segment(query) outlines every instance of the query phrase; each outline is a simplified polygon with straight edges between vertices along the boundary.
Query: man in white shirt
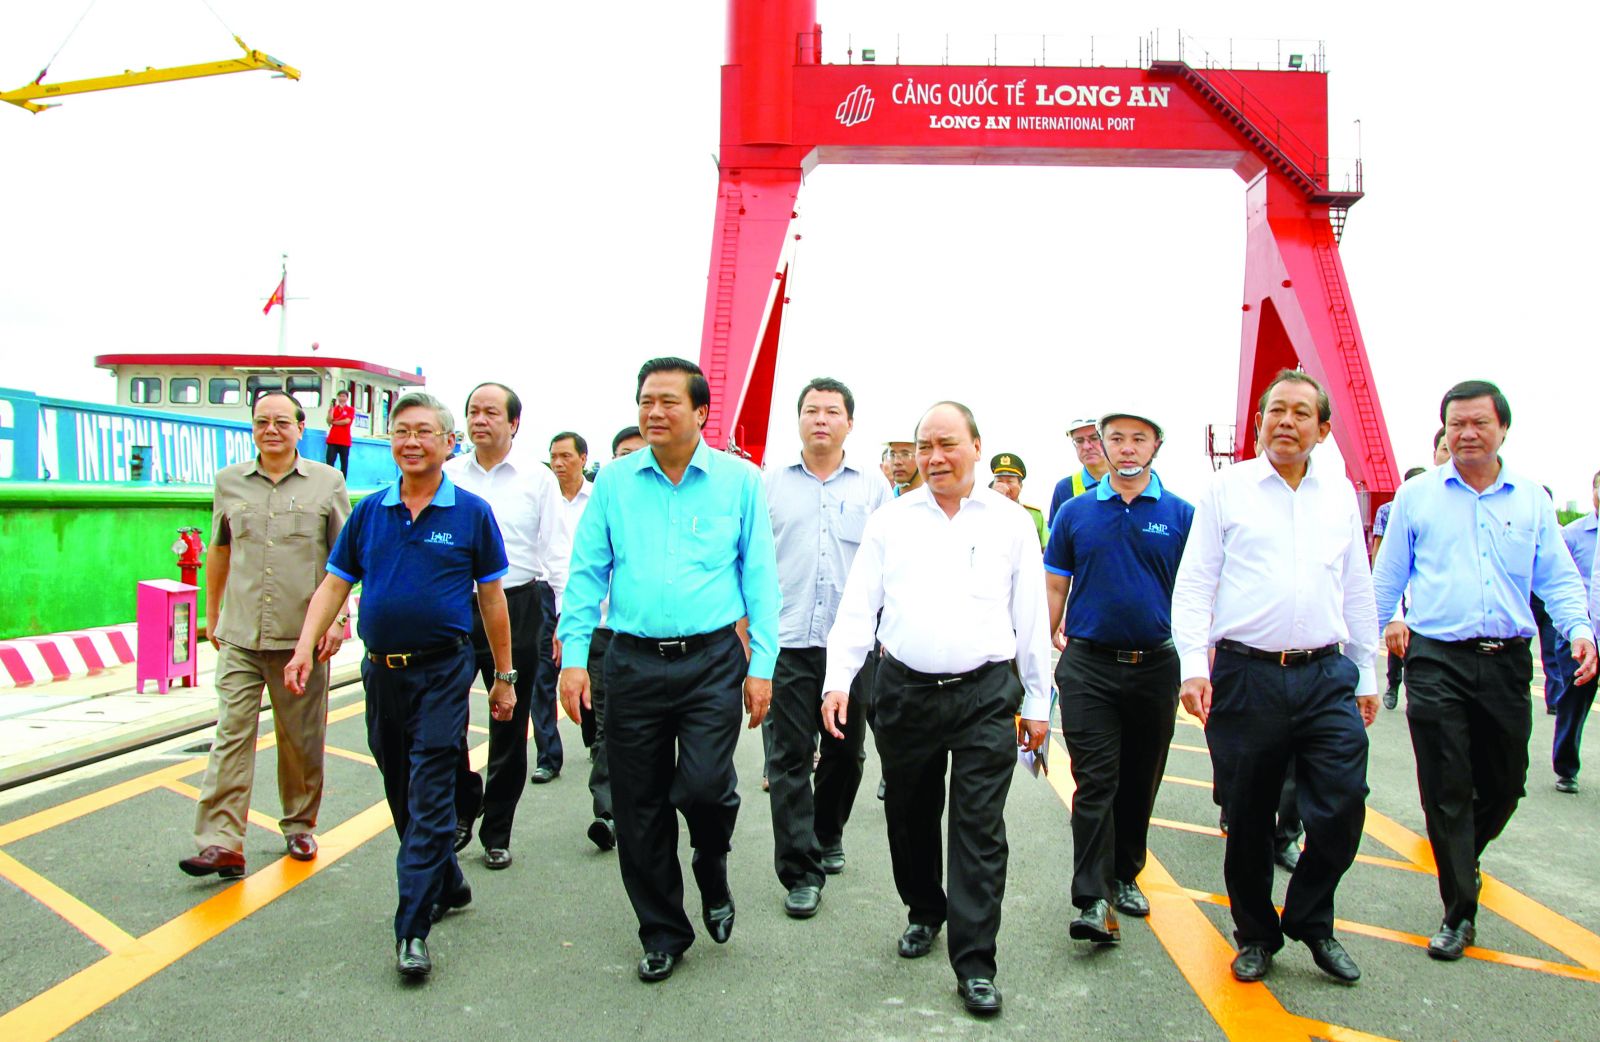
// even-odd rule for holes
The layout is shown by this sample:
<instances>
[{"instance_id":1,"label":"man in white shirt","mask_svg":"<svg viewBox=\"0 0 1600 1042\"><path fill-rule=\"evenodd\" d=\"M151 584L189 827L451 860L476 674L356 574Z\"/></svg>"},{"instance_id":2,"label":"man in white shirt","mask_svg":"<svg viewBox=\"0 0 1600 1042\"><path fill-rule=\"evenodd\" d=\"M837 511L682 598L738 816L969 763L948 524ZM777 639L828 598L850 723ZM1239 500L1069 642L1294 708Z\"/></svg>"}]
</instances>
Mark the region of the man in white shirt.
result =
<instances>
[{"instance_id":1,"label":"man in white shirt","mask_svg":"<svg viewBox=\"0 0 1600 1042\"><path fill-rule=\"evenodd\" d=\"M587 441L578 432L562 431L553 436L549 444L549 467L558 484L563 508L563 516L568 533L574 533L591 496L593 485L585 476L588 459ZM593 760L594 727L594 713L583 714L581 733L584 746L590 749ZM556 604L556 613L559 618L561 606L559 598Z\"/></svg>"},{"instance_id":2,"label":"man in white shirt","mask_svg":"<svg viewBox=\"0 0 1600 1042\"><path fill-rule=\"evenodd\" d=\"M860 671L851 686L852 697L843 741L822 730L819 708L822 696L828 634L868 517L892 497L890 489L869 471L856 467L846 456L845 441L853 428L854 397L844 383L823 376L812 380L802 389L797 409L802 450L795 462L770 468L765 478L767 504L773 530L783 599L779 623L779 653L773 678L773 699L768 718L773 741L768 763L776 872L788 895L784 907L790 918L807 919L817 912L826 875L841 873L845 864L842 835L861 782L867 670Z\"/></svg>"},{"instance_id":3,"label":"man in white shirt","mask_svg":"<svg viewBox=\"0 0 1600 1042\"><path fill-rule=\"evenodd\" d=\"M917 425L916 460L924 485L904 493L868 519L828 641L822 724L837 739L852 710L847 690L878 639L886 651L877 668L874 730L887 787L886 814L895 880L910 921L898 948L906 959L927 955L943 923L949 922L949 955L964 1006L977 1016L998 1014L1002 998L994 983L996 944L1008 857L1003 812L1020 745L1036 750L1048 735L1050 703L1050 645L1044 574L1036 529L1028 515L1005 497L974 482L982 444L971 411L956 402L938 402ZM941 828L949 767L949 893L941 885Z\"/></svg>"},{"instance_id":4,"label":"man in white shirt","mask_svg":"<svg viewBox=\"0 0 1600 1042\"><path fill-rule=\"evenodd\" d=\"M531 718L541 766L552 758L559 772L561 750L553 692L545 699L537 684L540 669L553 670L551 636L556 600L564 584L570 551L570 538L557 481L541 463L519 464L509 459L513 440L520 426L522 403L513 390L499 383L483 383L473 390L466 405L466 425L474 450L446 461L444 471L454 483L489 502L502 535L510 568L504 580L512 634L517 704L509 721L491 720L487 782L471 769L463 733L456 783L457 818L455 848L459 852L470 842L473 819L482 813L480 833L486 868L503 870L513 862L509 846L514 815L527 767L527 732ZM493 668L481 623L475 618L473 639L487 687Z\"/></svg>"},{"instance_id":5,"label":"man in white shirt","mask_svg":"<svg viewBox=\"0 0 1600 1042\"><path fill-rule=\"evenodd\" d=\"M1318 968L1346 984L1359 979L1360 970L1332 934L1336 885L1356 855L1364 821L1369 727L1378 712L1374 663L1378 645L1378 625L1363 528L1353 487L1344 476L1314 467L1310 456L1331 430L1331 406L1321 386L1301 371L1282 370L1266 389L1256 419L1259 456L1221 471L1198 502L1173 593L1173 636L1180 658L1183 705L1206 727L1216 789L1229 823L1224 870L1239 951L1231 967L1238 981L1260 981L1286 936L1306 943ZM1289 883L1281 921L1272 903L1274 821L1286 771L1293 764L1307 844Z\"/></svg>"}]
</instances>

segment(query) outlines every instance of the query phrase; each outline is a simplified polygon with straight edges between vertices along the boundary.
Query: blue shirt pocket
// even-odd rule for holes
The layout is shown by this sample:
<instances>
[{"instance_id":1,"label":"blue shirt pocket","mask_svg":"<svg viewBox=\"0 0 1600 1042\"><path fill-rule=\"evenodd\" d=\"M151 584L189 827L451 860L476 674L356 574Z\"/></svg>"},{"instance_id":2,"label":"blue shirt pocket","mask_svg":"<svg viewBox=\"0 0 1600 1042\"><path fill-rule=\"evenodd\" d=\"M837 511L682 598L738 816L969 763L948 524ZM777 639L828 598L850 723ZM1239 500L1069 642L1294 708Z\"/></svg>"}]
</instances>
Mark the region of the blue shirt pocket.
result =
<instances>
[{"instance_id":1,"label":"blue shirt pocket","mask_svg":"<svg viewBox=\"0 0 1600 1042\"><path fill-rule=\"evenodd\" d=\"M1532 532L1506 527L1501 530L1496 541L1496 552L1506 572L1517 584L1520 589L1530 589L1535 555L1535 542Z\"/></svg>"},{"instance_id":2,"label":"blue shirt pocket","mask_svg":"<svg viewBox=\"0 0 1600 1042\"><path fill-rule=\"evenodd\" d=\"M719 571L731 565L737 555L740 530L740 518L736 516L716 516L700 515L692 518L689 545L694 562L709 571Z\"/></svg>"}]
</instances>

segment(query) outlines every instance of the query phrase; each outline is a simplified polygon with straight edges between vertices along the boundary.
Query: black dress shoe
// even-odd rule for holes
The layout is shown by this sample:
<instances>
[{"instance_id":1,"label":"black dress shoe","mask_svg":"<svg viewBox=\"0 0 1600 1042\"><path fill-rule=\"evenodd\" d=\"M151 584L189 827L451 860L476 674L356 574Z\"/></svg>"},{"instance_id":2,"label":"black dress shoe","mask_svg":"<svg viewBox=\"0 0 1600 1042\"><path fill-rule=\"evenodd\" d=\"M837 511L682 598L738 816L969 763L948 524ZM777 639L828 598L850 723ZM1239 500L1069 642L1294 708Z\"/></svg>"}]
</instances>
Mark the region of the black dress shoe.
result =
<instances>
[{"instance_id":1,"label":"black dress shoe","mask_svg":"<svg viewBox=\"0 0 1600 1042\"><path fill-rule=\"evenodd\" d=\"M1291 842L1289 844L1276 850L1274 860L1276 864L1292 873L1298 865L1301 855L1301 851L1297 843Z\"/></svg>"},{"instance_id":2,"label":"black dress shoe","mask_svg":"<svg viewBox=\"0 0 1600 1042\"><path fill-rule=\"evenodd\" d=\"M908 926L899 940L898 953L901 957L910 959L923 957L930 953L934 939L939 932L939 927L913 923Z\"/></svg>"},{"instance_id":3,"label":"black dress shoe","mask_svg":"<svg viewBox=\"0 0 1600 1042\"><path fill-rule=\"evenodd\" d=\"M784 902L784 912L791 918L800 919L811 918L819 910L821 887L804 885L790 889Z\"/></svg>"},{"instance_id":4,"label":"black dress shoe","mask_svg":"<svg viewBox=\"0 0 1600 1042\"><path fill-rule=\"evenodd\" d=\"M1385 710L1393 710L1397 707L1398 699L1398 689L1394 687L1388 687L1382 697L1382 705Z\"/></svg>"},{"instance_id":5,"label":"black dress shoe","mask_svg":"<svg viewBox=\"0 0 1600 1042\"><path fill-rule=\"evenodd\" d=\"M841 874L845 867L846 861L843 848L834 848L820 852L820 867L825 874L832 875Z\"/></svg>"},{"instance_id":6,"label":"black dress shoe","mask_svg":"<svg viewBox=\"0 0 1600 1042\"><path fill-rule=\"evenodd\" d=\"M876 794L876 798L880 801L886 800L886 782L880 779Z\"/></svg>"},{"instance_id":7,"label":"black dress shoe","mask_svg":"<svg viewBox=\"0 0 1600 1042\"><path fill-rule=\"evenodd\" d=\"M1325 973L1344 983L1353 984L1361 978L1361 971L1347 952L1335 938L1328 938L1304 941L1310 950L1315 964Z\"/></svg>"},{"instance_id":8,"label":"black dress shoe","mask_svg":"<svg viewBox=\"0 0 1600 1042\"><path fill-rule=\"evenodd\" d=\"M735 920L735 904L730 894L723 903L703 906L703 922L713 941L719 944L725 944L731 936Z\"/></svg>"},{"instance_id":9,"label":"black dress shoe","mask_svg":"<svg viewBox=\"0 0 1600 1042\"><path fill-rule=\"evenodd\" d=\"M1138 918L1147 917L1150 913L1150 906L1148 900L1136 883L1117 881L1115 885L1114 905L1119 912Z\"/></svg>"},{"instance_id":10,"label":"black dress shoe","mask_svg":"<svg viewBox=\"0 0 1600 1042\"><path fill-rule=\"evenodd\" d=\"M637 969L639 980L647 982L656 982L664 980L671 976L680 956L663 951L646 951L639 962Z\"/></svg>"},{"instance_id":11,"label":"black dress shoe","mask_svg":"<svg viewBox=\"0 0 1600 1042\"><path fill-rule=\"evenodd\" d=\"M470 904L473 896L470 886L464 880L462 886L446 897L443 901L432 904L430 908L430 922L437 923L442 920L449 911L461 909Z\"/></svg>"},{"instance_id":12,"label":"black dress shoe","mask_svg":"<svg viewBox=\"0 0 1600 1042\"><path fill-rule=\"evenodd\" d=\"M1264 947L1257 945L1247 945L1240 949L1230 968L1235 979L1242 982L1255 982L1264 979L1270 968L1272 956Z\"/></svg>"},{"instance_id":13,"label":"black dress shoe","mask_svg":"<svg viewBox=\"0 0 1600 1042\"><path fill-rule=\"evenodd\" d=\"M455 829L453 848L454 852L459 853L468 846L472 838L475 818L482 815L483 811L481 804L476 814L464 819L458 817Z\"/></svg>"},{"instance_id":14,"label":"black dress shoe","mask_svg":"<svg viewBox=\"0 0 1600 1042\"><path fill-rule=\"evenodd\" d=\"M604 818L596 817L588 828L586 834L598 849L603 852L612 850L616 846L615 827L613 822Z\"/></svg>"},{"instance_id":15,"label":"black dress shoe","mask_svg":"<svg viewBox=\"0 0 1600 1042\"><path fill-rule=\"evenodd\" d=\"M483 859L486 868L492 870L502 870L509 867L513 862L513 856L509 849L504 847L487 847Z\"/></svg>"},{"instance_id":16,"label":"black dress shoe","mask_svg":"<svg viewBox=\"0 0 1600 1042\"><path fill-rule=\"evenodd\" d=\"M424 979L431 973L432 965L425 938L409 938L397 942L396 961L396 969L402 977L414 980Z\"/></svg>"},{"instance_id":17,"label":"black dress shoe","mask_svg":"<svg viewBox=\"0 0 1600 1042\"><path fill-rule=\"evenodd\" d=\"M977 1016L986 1017L1000 1014L1002 1006L1002 998L998 988L991 979L981 978L972 978L958 981L957 990L967 1011Z\"/></svg>"},{"instance_id":18,"label":"black dress shoe","mask_svg":"<svg viewBox=\"0 0 1600 1042\"><path fill-rule=\"evenodd\" d=\"M1567 794L1576 794L1579 790L1578 784L1576 779L1572 777L1558 777L1555 786L1556 791Z\"/></svg>"},{"instance_id":19,"label":"black dress shoe","mask_svg":"<svg viewBox=\"0 0 1600 1042\"><path fill-rule=\"evenodd\" d=\"M1069 936L1076 940L1085 940L1104 945L1120 943L1120 930L1118 921L1108 902L1100 898L1087 907L1080 910L1080 915L1069 924Z\"/></svg>"},{"instance_id":20,"label":"black dress shoe","mask_svg":"<svg viewBox=\"0 0 1600 1042\"><path fill-rule=\"evenodd\" d=\"M543 766L538 766L531 773L530 780L530 784L546 784L553 781L558 777L560 772Z\"/></svg>"},{"instance_id":21,"label":"black dress shoe","mask_svg":"<svg viewBox=\"0 0 1600 1042\"><path fill-rule=\"evenodd\" d=\"M1453 927L1446 923L1442 923L1440 928L1429 940L1427 952L1430 957L1443 961L1456 961L1463 957L1465 949L1475 943L1475 927L1472 919L1465 919Z\"/></svg>"}]
</instances>

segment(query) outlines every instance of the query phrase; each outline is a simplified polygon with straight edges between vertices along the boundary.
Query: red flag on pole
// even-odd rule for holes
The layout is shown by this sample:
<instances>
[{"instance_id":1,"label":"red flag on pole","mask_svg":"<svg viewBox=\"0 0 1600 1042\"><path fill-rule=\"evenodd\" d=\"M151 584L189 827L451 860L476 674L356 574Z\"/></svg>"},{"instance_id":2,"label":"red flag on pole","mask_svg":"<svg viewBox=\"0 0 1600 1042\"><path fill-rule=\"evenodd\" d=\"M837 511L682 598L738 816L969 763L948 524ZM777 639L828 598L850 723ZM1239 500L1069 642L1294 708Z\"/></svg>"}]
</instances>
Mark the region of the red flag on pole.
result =
<instances>
[{"instance_id":1,"label":"red flag on pole","mask_svg":"<svg viewBox=\"0 0 1600 1042\"><path fill-rule=\"evenodd\" d=\"M275 305L283 306L285 301L286 274L282 279L263 309L263 315L270 314L270 309Z\"/></svg>"}]
</instances>

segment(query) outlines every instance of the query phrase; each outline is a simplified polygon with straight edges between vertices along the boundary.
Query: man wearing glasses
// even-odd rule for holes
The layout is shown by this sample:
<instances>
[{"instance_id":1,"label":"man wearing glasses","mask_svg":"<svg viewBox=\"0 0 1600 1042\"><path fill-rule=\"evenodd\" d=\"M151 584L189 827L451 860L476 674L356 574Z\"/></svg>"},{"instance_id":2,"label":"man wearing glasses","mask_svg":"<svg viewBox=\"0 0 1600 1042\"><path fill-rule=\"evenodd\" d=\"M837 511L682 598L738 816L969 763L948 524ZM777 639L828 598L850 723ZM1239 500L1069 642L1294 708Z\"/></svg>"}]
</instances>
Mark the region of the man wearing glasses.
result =
<instances>
[{"instance_id":1,"label":"man wearing glasses","mask_svg":"<svg viewBox=\"0 0 1600 1042\"><path fill-rule=\"evenodd\" d=\"M1109 468L1099 436L1096 417L1071 420L1067 431L1082 469L1060 480L1055 487L1046 517L1048 525L1053 524L1056 513L1064 503L1073 497L1095 487L1108 472Z\"/></svg>"},{"instance_id":2,"label":"man wearing glasses","mask_svg":"<svg viewBox=\"0 0 1600 1042\"><path fill-rule=\"evenodd\" d=\"M898 497L923 486L924 478L916 466L913 442L893 440L886 443L885 456L888 462L890 479L894 487L894 496Z\"/></svg>"},{"instance_id":3,"label":"man wearing glasses","mask_svg":"<svg viewBox=\"0 0 1600 1042\"><path fill-rule=\"evenodd\" d=\"M266 687L272 703L282 815L280 824L290 858L312 860L316 855L315 829L322 793L329 668L325 662L341 647L347 616L342 613L314 634L319 662L307 673L305 697L293 698L283 684L283 669L295 644L322 567L351 510L344 479L337 469L302 458L297 448L306 423L302 406L283 392L267 392L253 402L253 437L259 456L221 469L215 478L211 556L207 573L207 636L219 652L214 682L219 698L219 718L196 814L195 840L199 853L180 862L180 869L191 876L239 877L246 871L243 843L252 787L262 687Z\"/></svg>"},{"instance_id":4,"label":"man wearing glasses","mask_svg":"<svg viewBox=\"0 0 1600 1042\"><path fill-rule=\"evenodd\" d=\"M368 652L362 667L369 746L383 777L386 797L401 840L396 869L399 897L395 918L396 968L405 979L421 980L433 969L426 942L432 923L448 910L469 904L472 895L452 850L456 754L468 720L468 695L477 667L471 642L473 589L494 659L494 683L488 695L492 720L510 720L516 697L510 630L502 581L509 569L500 533L488 503L453 484L442 469L454 440L450 411L433 396L414 391L397 401L391 422L391 451L402 476L395 484L360 501L327 561L328 572L311 603L284 680L291 693L302 693L313 667L313 645L355 583L364 585L359 634Z\"/></svg>"}]
</instances>

